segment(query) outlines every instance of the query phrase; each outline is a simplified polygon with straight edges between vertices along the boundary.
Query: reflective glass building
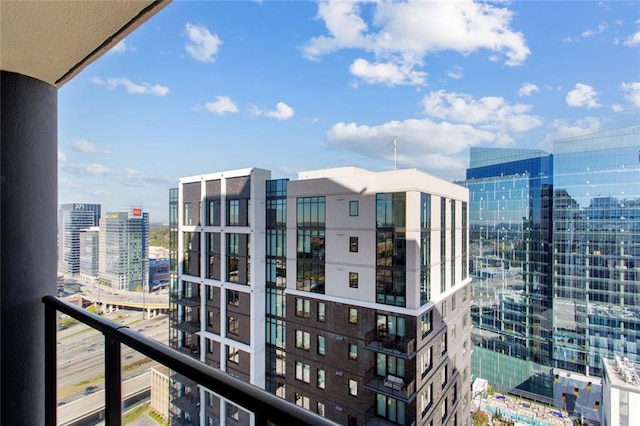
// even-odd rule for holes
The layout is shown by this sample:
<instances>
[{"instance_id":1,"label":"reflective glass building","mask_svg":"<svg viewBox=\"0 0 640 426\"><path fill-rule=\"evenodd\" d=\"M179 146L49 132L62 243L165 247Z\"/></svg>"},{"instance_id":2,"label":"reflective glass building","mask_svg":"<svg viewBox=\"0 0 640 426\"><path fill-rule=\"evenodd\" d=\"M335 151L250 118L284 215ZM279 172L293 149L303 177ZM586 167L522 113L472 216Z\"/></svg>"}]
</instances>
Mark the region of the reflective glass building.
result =
<instances>
[{"instance_id":1,"label":"reflective glass building","mask_svg":"<svg viewBox=\"0 0 640 426\"><path fill-rule=\"evenodd\" d=\"M470 189L470 212L471 264L473 280L472 316L474 327L472 334L475 348L472 357L474 376L484 378L499 388L519 390L548 396L552 395L551 353L551 202L553 169L552 156L548 153L536 150L471 148L470 164L464 185Z\"/></svg>"},{"instance_id":2,"label":"reflective glass building","mask_svg":"<svg viewBox=\"0 0 640 426\"><path fill-rule=\"evenodd\" d=\"M554 142L553 289L554 300L553 331L553 358L555 367L590 375L602 376L602 358L616 355L628 357L632 362L640 362L638 342L640 329L640 125L629 128L562 140Z\"/></svg>"}]
</instances>

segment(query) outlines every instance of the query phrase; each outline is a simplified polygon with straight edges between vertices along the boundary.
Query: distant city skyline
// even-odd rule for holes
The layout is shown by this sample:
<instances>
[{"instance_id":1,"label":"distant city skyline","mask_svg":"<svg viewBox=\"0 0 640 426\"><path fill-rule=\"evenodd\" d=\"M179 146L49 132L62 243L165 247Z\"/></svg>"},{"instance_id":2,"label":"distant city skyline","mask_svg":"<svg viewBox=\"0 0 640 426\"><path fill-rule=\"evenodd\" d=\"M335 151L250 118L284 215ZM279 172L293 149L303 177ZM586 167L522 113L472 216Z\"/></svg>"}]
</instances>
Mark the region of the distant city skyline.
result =
<instances>
[{"instance_id":1,"label":"distant city skyline","mask_svg":"<svg viewBox=\"0 0 640 426\"><path fill-rule=\"evenodd\" d=\"M150 223L168 223L168 188L178 187L178 176L253 166L274 170L274 177L295 177L299 171L353 165L377 171L394 169L393 138L397 137L397 168L417 168L446 180L463 180L471 146L540 149L551 152L551 140L630 126L640 122L640 4L617 2L543 2L477 3L472 1L383 3L337 2L181 2L175 1L59 91L59 203L100 203L110 212L141 204L150 214Z\"/></svg>"}]
</instances>

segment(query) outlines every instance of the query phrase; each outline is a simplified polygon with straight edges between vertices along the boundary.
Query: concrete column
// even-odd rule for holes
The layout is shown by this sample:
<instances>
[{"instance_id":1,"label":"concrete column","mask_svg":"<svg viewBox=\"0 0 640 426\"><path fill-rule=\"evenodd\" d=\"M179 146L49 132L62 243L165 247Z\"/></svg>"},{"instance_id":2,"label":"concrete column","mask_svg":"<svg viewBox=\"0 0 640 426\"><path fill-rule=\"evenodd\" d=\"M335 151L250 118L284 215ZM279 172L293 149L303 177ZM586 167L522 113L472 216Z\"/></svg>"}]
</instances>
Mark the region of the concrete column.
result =
<instances>
[{"instance_id":1,"label":"concrete column","mask_svg":"<svg viewBox=\"0 0 640 426\"><path fill-rule=\"evenodd\" d=\"M0 271L0 337L1 411L0 424L44 425L44 307L40 299L46 294L55 295L57 288L57 90L48 84L30 77L0 70L0 187L1 191L0 204Z\"/></svg>"}]
</instances>

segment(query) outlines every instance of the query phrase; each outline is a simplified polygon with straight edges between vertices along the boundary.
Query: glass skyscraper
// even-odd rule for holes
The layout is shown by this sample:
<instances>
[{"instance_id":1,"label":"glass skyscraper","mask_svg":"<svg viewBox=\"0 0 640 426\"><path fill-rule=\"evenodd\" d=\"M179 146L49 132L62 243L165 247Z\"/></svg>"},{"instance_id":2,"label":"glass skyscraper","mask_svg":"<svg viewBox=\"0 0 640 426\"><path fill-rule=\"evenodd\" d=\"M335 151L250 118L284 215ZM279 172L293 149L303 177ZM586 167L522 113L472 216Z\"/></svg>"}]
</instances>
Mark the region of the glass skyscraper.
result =
<instances>
[{"instance_id":1,"label":"glass skyscraper","mask_svg":"<svg viewBox=\"0 0 640 426\"><path fill-rule=\"evenodd\" d=\"M99 249L99 282L117 289L132 291L141 291L148 290L148 283L149 265L148 261L149 245L149 214L138 207L133 207L127 212L116 212L108 213L100 220Z\"/></svg>"},{"instance_id":2,"label":"glass skyscraper","mask_svg":"<svg viewBox=\"0 0 640 426\"><path fill-rule=\"evenodd\" d=\"M548 396L552 395L551 358L551 227L552 156L546 152L534 150L471 148L470 165L464 185L470 189L470 212L471 260L473 283L472 317L474 325L472 336L475 347L472 357L473 375L487 379L495 386Z\"/></svg>"},{"instance_id":3,"label":"glass skyscraper","mask_svg":"<svg viewBox=\"0 0 640 426\"><path fill-rule=\"evenodd\" d=\"M562 140L554 142L553 287L554 305L553 314L553 359L555 367L588 375L602 376L602 357L626 356L633 362L640 362L638 340L640 333L640 125L629 128Z\"/></svg>"}]
</instances>

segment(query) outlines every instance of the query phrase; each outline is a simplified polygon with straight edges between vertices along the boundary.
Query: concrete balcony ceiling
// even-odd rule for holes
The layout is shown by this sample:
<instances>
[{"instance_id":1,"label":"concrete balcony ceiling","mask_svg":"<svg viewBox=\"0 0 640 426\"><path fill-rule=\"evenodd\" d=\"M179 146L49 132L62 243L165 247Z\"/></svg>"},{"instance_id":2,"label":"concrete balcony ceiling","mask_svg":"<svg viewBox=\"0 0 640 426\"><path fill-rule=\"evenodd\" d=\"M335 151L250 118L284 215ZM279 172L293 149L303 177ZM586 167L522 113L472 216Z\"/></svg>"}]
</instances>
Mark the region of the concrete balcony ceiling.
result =
<instances>
[{"instance_id":1,"label":"concrete balcony ceiling","mask_svg":"<svg viewBox=\"0 0 640 426\"><path fill-rule=\"evenodd\" d=\"M32 77L50 84L58 88L68 81L85 67L105 53L121 40L167 5L170 1L131 0L79 0L57 1L4 0L0 2L0 69Z\"/></svg>"}]
</instances>

